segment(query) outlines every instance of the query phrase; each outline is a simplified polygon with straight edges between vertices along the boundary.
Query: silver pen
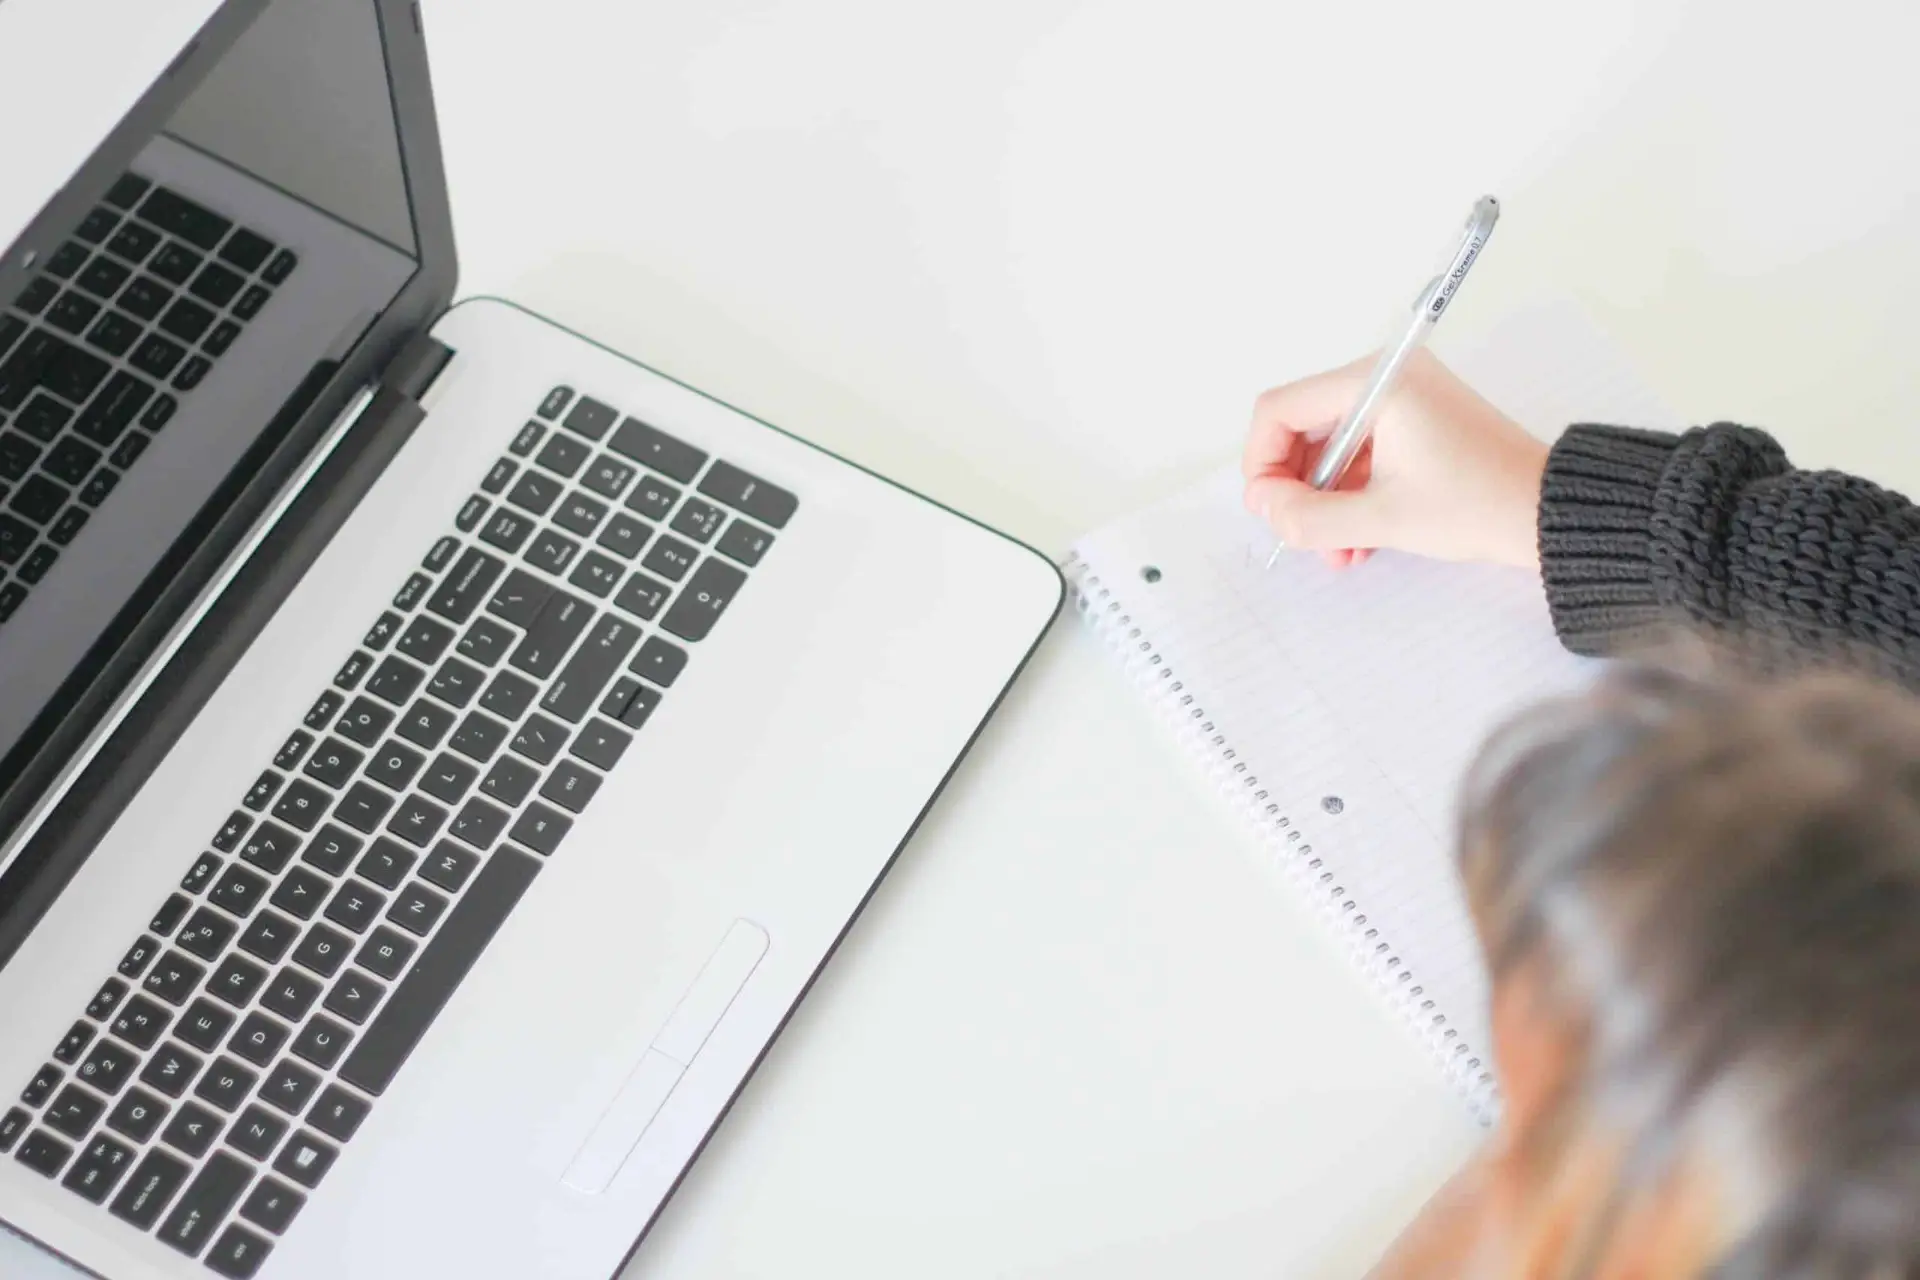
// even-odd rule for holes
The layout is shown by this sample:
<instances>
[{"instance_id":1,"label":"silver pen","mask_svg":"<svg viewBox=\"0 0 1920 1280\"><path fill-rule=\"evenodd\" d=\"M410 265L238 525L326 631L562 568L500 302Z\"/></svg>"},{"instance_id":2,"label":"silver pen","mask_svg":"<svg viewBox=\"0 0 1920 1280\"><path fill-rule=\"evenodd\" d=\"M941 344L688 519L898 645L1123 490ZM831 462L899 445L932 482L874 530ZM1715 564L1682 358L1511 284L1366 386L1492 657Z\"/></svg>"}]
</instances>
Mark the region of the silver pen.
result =
<instances>
[{"instance_id":1,"label":"silver pen","mask_svg":"<svg viewBox=\"0 0 1920 1280\"><path fill-rule=\"evenodd\" d=\"M1477 201L1465 222L1460 240L1441 273L1423 288L1413 304L1409 325L1397 342L1384 350L1359 398L1330 437L1310 474L1308 484L1323 491L1337 485L1367 439L1374 413L1393 389L1409 360L1424 344L1493 231L1499 212L1499 202L1490 194ZM1270 569L1286 545L1278 541L1265 566Z\"/></svg>"}]
</instances>

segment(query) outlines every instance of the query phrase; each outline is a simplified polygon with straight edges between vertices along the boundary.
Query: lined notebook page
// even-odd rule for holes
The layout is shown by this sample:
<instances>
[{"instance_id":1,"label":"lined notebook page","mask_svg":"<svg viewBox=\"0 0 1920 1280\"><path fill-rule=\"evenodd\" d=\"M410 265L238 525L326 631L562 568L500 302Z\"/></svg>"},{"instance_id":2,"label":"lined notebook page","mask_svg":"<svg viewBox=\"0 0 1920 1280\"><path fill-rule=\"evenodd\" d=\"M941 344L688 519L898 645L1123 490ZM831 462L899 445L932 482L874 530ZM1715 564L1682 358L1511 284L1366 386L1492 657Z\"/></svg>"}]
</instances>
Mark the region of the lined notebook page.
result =
<instances>
[{"instance_id":1,"label":"lined notebook page","mask_svg":"<svg viewBox=\"0 0 1920 1280\"><path fill-rule=\"evenodd\" d=\"M1238 470L1224 470L1191 489L1089 536L1077 546L1073 574L1090 620L1102 627L1207 770L1302 889L1319 901L1361 965L1407 1013L1483 1111L1492 1103L1485 978L1452 862L1459 782L1488 731L1520 707L1590 678L1592 666L1564 652L1553 633L1536 576L1487 566L1448 566L1384 552L1356 570L1335 573L1311 556L1285 554L1270 572L1262 567L1272 543L1263 526L1240 508ZM1482 348L1452 361L1498 404L1542 434L1571 419L1665 425L1668 419L1574 310L1557 308L1515 317Z\"/></svg>"}]
</instances>

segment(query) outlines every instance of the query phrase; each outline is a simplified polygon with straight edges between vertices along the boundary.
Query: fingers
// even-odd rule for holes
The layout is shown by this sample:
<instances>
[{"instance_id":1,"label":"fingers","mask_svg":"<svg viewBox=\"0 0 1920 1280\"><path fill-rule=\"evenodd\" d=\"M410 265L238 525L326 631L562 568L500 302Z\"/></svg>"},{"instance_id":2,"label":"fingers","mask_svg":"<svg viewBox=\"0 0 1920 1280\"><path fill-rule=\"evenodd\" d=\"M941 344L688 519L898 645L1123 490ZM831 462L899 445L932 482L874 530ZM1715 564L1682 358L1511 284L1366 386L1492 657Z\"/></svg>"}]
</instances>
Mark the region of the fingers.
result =
<instances>
[{"instance_id":1,"label":"fingers","mask_svg":"<svg viewBox=\"0 0 1920 1280\"><path fill-rule=\"evenodd\" d=\"M1268 475L1253 480L1248 489L1248 505L1264 517L1275 534L1290 548L1344 553L1352 549L1392 545L1385 509L1373 489L1360 488L1320 491L1292 477Z\"/></svg>"},{"instance_id":2,"label":"fingers","mask_svg":"<svg viewBox=\"0 0 1920 1280\"><path fill-rule=\"evenodd\" d=\"M1365 358L1345 366L1267 391L1257 398L1242 460L1243 475L1249 482L1267 474L1298 475L1304 460L1304 444L1308 439L1327 434L1344 416L1361 390L1369 363Z\"/></svg>"}]
</instances>

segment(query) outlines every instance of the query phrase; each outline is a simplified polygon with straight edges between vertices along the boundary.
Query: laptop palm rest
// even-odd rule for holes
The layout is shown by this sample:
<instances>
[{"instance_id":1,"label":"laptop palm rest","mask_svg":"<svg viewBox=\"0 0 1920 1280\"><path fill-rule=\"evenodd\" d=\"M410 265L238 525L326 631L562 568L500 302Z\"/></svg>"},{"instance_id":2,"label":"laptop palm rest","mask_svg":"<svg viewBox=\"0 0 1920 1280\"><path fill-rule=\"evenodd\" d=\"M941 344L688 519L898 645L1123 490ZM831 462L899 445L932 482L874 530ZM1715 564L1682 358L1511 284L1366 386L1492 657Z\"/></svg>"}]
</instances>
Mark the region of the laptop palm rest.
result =
<instances>
[{"instance_id":1,"label":"laptop palm rest","mask_svg":"<svg viewBox=\"0 0 1920 1280\"><path fill-rule=\"evenodd\" d=\"M563 1185L585 1194L601 1194L611 1184L684 1073L760 962L770 942L765 930L750 921L736 920L650 1045L563 1175Z\"/></svg>"}]
</instances>

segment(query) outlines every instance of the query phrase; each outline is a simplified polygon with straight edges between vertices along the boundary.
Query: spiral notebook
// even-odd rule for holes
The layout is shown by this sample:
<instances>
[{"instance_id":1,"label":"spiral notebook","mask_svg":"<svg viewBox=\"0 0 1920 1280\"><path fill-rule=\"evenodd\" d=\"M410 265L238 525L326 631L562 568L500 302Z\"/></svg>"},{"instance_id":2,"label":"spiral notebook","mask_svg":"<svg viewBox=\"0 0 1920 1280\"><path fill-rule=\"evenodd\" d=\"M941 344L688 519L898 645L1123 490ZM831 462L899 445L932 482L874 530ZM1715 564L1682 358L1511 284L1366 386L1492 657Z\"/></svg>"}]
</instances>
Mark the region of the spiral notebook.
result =
<instances>
[{"instance_id":1,"label":"spiral notebook","mask_svg":"<svg viewBox=\"0 0 1920 1280\"><path fill-rule=\"evenodd\" d=\"M1265 571L1271 535L1241 507L1239 470L1233 468L1081 539L1064 565L1081 614L1105 640L1187 749L1255 833L1274 867L1320 908L1359 966L1426 1040L1480 1119L1491 1124L1500 1105L1488 1042L1487 981L1454 869L1457 785L1487 732L1522 705L1589 680L1594 666L1570 655L1556 641L1536 575L1494 567L1446 565L1383 552L1352 571L1330 571L1314 556L1287 554ZM1451 365L1510 415L1544 437L1576 420L1670 427L1673 422L1578 311L1560 304L1514 316L1476 349L1450 357Z\"/></svg>"}]
</instances>

